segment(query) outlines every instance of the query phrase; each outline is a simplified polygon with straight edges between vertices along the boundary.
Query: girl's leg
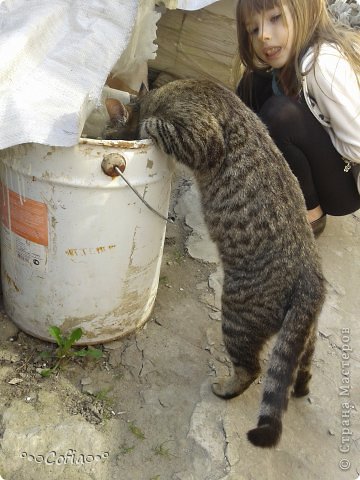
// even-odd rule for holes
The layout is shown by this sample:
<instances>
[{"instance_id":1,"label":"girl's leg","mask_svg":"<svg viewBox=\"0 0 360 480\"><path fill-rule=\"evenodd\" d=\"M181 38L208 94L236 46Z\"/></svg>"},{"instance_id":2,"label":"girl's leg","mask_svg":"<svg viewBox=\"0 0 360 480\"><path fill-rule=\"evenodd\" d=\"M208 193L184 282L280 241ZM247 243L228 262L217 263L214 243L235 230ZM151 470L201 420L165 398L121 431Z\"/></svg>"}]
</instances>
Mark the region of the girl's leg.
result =
<instances>
[{"instance_id":1,"label":"girl's leg","mask_svg":"<svg viewBox=\"0 0 360 480\"><path fill-rule=\"evenodd\" d=\"M320 206L323 212L333 215L345 215L351 213L360 208L360 196L351 172L344 172L344 163L340 155L334 147L328 134L312 114L307 106L285 96L278 97L272 96L262 106L259 115L267 126L270 134L287 161L294 174L298 178L305 200L307 208L310 211Z\"/></svg>"}]
</instances>

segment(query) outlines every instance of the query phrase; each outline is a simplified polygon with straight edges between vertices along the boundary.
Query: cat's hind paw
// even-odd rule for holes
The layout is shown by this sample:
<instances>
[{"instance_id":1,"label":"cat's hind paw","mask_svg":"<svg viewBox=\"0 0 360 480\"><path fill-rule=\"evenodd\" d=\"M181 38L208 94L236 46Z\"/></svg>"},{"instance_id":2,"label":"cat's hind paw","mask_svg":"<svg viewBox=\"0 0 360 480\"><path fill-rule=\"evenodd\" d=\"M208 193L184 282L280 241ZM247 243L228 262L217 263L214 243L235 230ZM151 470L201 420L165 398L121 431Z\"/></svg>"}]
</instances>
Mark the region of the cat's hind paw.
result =
<instances>
[{"instance_id":1,"label":"cat's hind paw","mask_svg":"<svg viewBox=\"0 0 360 480\"><path fill-rule=\"evenodd\" d=\"M306 371L299 371L292 393L293 398L294 397L302 397L308 395L310 391L309 387L309 383L312 376L310 372Z\"/></svg>"},{"instance_id":2,"label":"cat's hind paw","mask_svg":"<svg viewBox=\"0 0 360 480\"><path fill-rule=\"evenodd\" d=\"M306 385L303 386L299 386L292 391L292 396L296 398L300 398L309 394L310 392L310 391L309 387Z\"/></svg>"},{"instance_id":3,"label":"cat's hind paw","mask_svg":"<svg viewBox=\"0 0 360 480\"><path fill-rule=\"evenodd\" d=\"M214 394L224 399L230 399L235 397L243 393L251 384L256 378L256 376L251 376L246 372L245 379L243 374L243 372L237 373L227 377L219 377L212 383L211 387Z\"/></svg>"}]
</instances>

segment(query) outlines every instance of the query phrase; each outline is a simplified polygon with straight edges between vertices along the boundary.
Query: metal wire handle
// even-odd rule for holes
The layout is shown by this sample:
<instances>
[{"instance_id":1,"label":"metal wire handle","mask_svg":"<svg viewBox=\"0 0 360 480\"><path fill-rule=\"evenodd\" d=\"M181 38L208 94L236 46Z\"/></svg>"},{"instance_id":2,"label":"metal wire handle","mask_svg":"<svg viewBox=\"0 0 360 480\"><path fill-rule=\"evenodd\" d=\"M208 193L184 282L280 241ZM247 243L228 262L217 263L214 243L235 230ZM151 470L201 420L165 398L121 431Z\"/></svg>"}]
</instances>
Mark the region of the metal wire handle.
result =
<instances>
[{"instance_id":1,"label":"metal wire handle","mask_svg":"<svg viewBox=\"0 0 360 480\"><path fill-rule=\"evenodd\" d=\"M130 188L144 204L144 205L154 213L164 220L169 223L174 223L174 220L166 217L160 213L150 205L130 183L125 177L122 173L119 167L115 165L114 169L117 173L125 182Z\"/></svg>"}]
</instances>

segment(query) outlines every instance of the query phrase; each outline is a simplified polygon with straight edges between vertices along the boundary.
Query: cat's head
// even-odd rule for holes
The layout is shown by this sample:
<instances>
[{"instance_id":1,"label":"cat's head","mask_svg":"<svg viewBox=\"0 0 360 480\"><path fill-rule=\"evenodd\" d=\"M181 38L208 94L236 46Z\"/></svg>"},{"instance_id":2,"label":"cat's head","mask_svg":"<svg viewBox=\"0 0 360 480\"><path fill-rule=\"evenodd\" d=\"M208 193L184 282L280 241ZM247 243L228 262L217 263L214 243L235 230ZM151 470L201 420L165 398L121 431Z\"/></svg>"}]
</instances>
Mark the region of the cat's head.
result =
<instances>
[{"instance_id":1,"label":"cat's head","mask_svg":"<svg viewBox=\"0 0 360 480\"><path fill-rule=\"evenodd\" d=\"M139 126L140 104L141 99L148 93L148 89L143 83L137 95L130 95L130 101L128 104L124 104L118 100L113 98L109 98L104 102L110 118L110 122L106 125L103 136L105 139L120 140L134 140L139 139Z\"/></svg>"}]
</instances>

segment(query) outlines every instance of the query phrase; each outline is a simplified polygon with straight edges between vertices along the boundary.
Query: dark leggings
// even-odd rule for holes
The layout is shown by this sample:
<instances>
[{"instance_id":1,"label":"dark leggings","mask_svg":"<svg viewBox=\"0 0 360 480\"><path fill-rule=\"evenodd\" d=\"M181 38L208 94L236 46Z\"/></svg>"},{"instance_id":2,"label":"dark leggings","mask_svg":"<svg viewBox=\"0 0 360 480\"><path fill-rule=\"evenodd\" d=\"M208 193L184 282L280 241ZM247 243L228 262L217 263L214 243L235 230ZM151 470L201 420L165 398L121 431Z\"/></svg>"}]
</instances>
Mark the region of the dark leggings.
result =
<instances>
[{"instance_id":1,"label":"dark leggings","mask_svg":"<svg viewBox=\"0 0 360 480\"><path fill-rule=\"evenodd\" d=\"M285 96L276 96L270 95L259 107L257 114L267 126L270 134L276 144L284 156L294 174L299 181L305 200L307 209L312 209L319 205L325 213L332 215L345 215L353 212L360 208L360 196L351 172L344 172L345 163L333 145L330 136L312 114L304 101L300 102Z\"/></svg>"}]
</instances>

